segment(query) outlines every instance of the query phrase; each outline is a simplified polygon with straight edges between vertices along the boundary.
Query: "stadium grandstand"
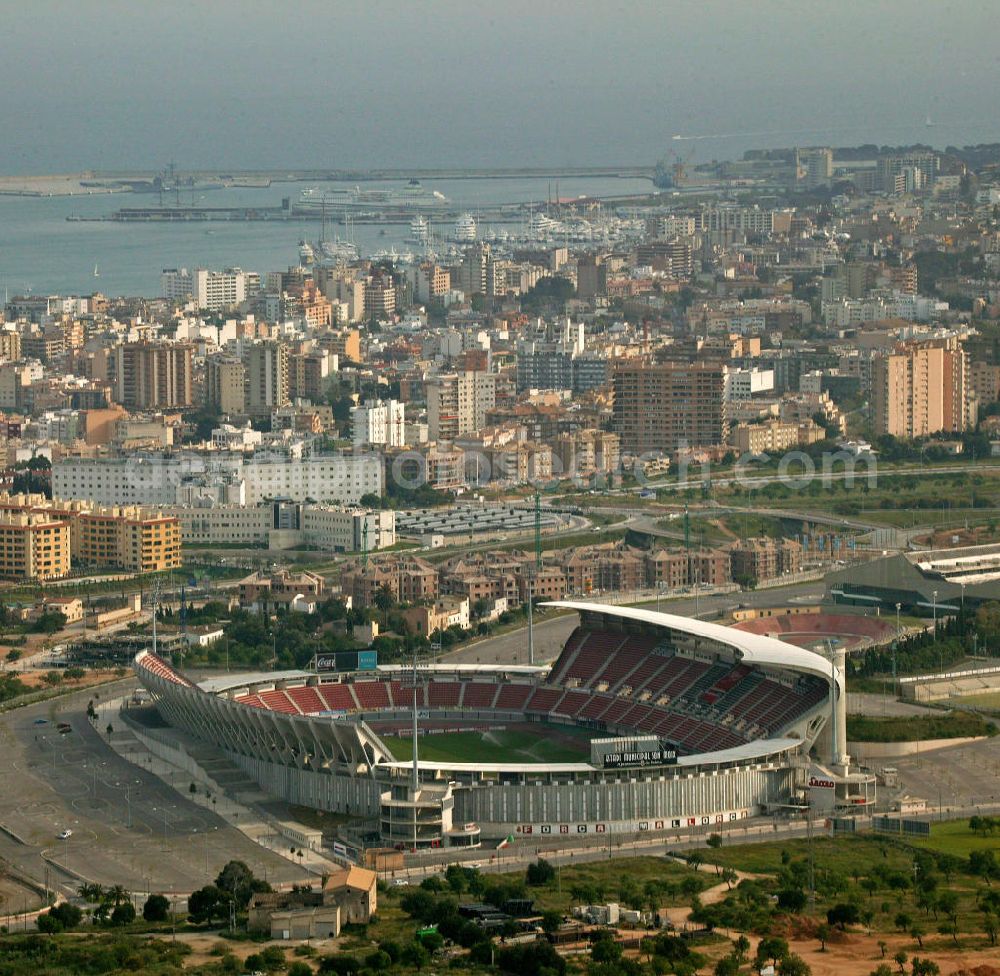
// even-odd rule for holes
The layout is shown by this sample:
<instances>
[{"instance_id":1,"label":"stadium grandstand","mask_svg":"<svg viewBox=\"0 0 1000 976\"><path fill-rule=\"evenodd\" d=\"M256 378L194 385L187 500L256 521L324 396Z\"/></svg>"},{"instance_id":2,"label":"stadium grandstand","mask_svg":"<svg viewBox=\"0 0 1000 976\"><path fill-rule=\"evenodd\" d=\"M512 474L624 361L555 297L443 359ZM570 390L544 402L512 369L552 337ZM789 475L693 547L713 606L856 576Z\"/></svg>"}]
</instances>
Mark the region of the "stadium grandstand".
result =
<instances>
[{"instance_id":1,"label":"stadium grandstand","mask_svg":"<svg viewBox=\"0 0 1000 976\"><path fill-rule=\"evenodd\" d=\"M667 613L578 602L550 604L578 613L580 621L551 667L458 665L382 666L373 672L337 673L293 672L228 675L196 685L147 650L135 659L137 673L168 722L220 749L271 794L289 802L346 814L376 826L383 842L408 847L468 846L513 835L616 834L697 829L813 802L827 807L874 803L874 780L848 770L842 649L831 659L773 638Z\"/></svg>"}]
</instances>

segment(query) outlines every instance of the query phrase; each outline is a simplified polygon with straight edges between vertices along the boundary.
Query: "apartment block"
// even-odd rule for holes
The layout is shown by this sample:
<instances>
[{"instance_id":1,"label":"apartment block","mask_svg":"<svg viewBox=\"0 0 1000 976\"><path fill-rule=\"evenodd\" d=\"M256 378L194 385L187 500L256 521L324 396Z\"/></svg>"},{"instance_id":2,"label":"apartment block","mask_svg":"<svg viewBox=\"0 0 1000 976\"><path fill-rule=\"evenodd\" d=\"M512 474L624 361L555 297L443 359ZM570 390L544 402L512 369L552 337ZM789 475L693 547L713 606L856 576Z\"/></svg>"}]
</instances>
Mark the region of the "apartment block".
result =
<instances>
[{"instance_id":1,"label":"apartment block","mask_svg":"<svg viewBox=\"0 0 1000 976\"><path fill-rule=\"evenodd\" d=\"M352 437L355 448L373 445L385 447L405 447L405 405L395 400L388 401L373 401L351 408Z\"/></svg>"},{"instance_id":2,"label":"apartment block","mask_svg":"<svg viewBox=\"0 0 1000 976\"><path fill-rule=\"evenodd\" d=\"M970 391L968 356L957 339L944 339L900 344L888 355L874 359L872 363L872 390L873 424L877 433L908 439L941 432L962 432L974 423L975 404Z\"/></svg>"},{"instance_id":3,"label":"apartment block","mask_svg":"<svg viewBox=\"0 0 1000 976\"><path fill-rule=\"evenodd\" d=\"M758 424L739 423L732 429L730 443L739 454L751 454L776 453L791 450L797 447L815 443L825 438L826 434L825 428L821 427L811 420L801 423L785 423L779 420L773 420Z\"/></svg>"},{"instance_id":4,"label":"apartment block","mask_svg":"<svg viewBox=\"0 0 1000 976\"><path fill-rule=\"evenodd\" d=\"M207 359L205 367L205 400L207 405L216 409L223 414L241 415L245 412L246 382L246 369L239 357L217 356Z\"/></svg>"},{"instance_id":5,"label":"apartment block","mask_svg":"<svg viewBox=\"0 0 1000 976\"><path fill-rule=\"evenodd\" d=\"M801 544L794 540L765 538L752 538L739 541L730 551L732 579L736 581L753 580L758 582L790 573L798 572L801 568L802 549Z\"/></svg>"},{"instance_id":6,"label":"apartment block","mask_svg":"<svg viewBox=\"0 0 1000 976\"><path fill-rule=\"evenodd\" d=\"M496 405L496 375L479 371L467 371L462 373L444 374L427 381L426 390L428 426L431 440L451 440L458 436L476 431L486 425L487 412Z\"/></svg>"},{"instance_id":7,"label":"apartment block","mask_svg":"<svg viewBox=\"0 0 1000 976\"><path fill-rule=\"evenodd\" d=\"M161 409L190 407L193 402L192 364L193 348L190 343L134 342L120 345L115 350L115 397L127 409Z\"/></svg>"},{"instance_id":8,"label":"apartment block","mask_svg":"<svg viewBox=\"0 0 1000 976\"><path fill-rule=\"evenodd\" d=\"M70 527L67 523L42 512L4 510L0 514L0 577L17 580L45 580L63 578L70 572Z\"/></svg>"},{"instance_id":9,"label":"apartment block","mask_svg":"<svg viewBox=\"0 0 1000 976\"><path fill-rule=\"evenodd\" d=\"M289 351L287 346L272 340L255 344L248 349L245 357L246 377L246 412L252 415L269 415L274 408L286 406L290 402L289 387Z\"/></svg>"},{"instance_id":10,"label":"apartment block","mask_svg":"<svg viewBox=\"0 0 1000 976\"><path fill-rule=\"evenodd\" d=\"M627 365L619 367L614 374L614 404L613 411L615 430L620 436L622 450L637 454L655 452L672 453L683 447L702 447L726 443L729 431L727 408L724 396L726 368L718 363L695 363L691 364Z\"/></svg>"},{"instance_id":11,"label":"apartment block","mask_svg":"<svg viewBox=\"0 0 1000 976\"><path fill-rule=\"evenodd\" d=\"M67 574L71 567L116 568L134 572L155 572L178 568L182 565L180 524L175 517L135 506L103 508L87 500L79 501L51 500L39 495L0 495L0 522L18 526L16 531L39 530L39 543L32 549L42 561L36 565L23 561L27 550L22 546L20 558L29 578L44 578ZM40 532L44 528L57 523L66 532ZM63 537L65 541L65 567L61 551Z\"/></svg>"}]
</instances>

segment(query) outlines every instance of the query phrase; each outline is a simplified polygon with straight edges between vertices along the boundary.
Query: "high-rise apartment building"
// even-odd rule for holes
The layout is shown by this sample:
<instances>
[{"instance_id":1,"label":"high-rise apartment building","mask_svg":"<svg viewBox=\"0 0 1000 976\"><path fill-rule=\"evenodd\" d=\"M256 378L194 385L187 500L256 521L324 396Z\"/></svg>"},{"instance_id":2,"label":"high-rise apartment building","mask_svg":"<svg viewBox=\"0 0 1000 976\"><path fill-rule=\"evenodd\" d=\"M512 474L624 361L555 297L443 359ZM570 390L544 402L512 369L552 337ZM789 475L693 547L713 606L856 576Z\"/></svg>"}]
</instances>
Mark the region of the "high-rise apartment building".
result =
<instances>
[{"instance_id":1,"label":"high-rise apartment building","mask_svg":"<svg viewBox=\"0 0 1000 976\"><path fill-rule=\"evenodd\" d=\"M245 358L247 380L246 389L246 412L252 415L269 415L274 408L286 406L290 402L289 391L289 351L287 346L275 341L263 341L248 348Z\"/></svg>"},{"instance_id":2,"label":"high-rise apartment building","mask_svg":"<svg viewBox=\"0 0 1000 976\"><path fill-rule=\"evenodd\" d=\"M118 402L130 409L160 409L189 407L192 403L192 362L193 348L190 343L135 342L119 345L115 351L115 395Z\"/></svg>"},{"instance_id":3,"label":"high-rise apartment building","mask_svg":"<svg viewBox=\"0 0 1000 976\"><path fill-rule=\"evenodd\" d=\"M477 243L465 250L459 273L459 287L468 297L477 294L493 297L504 292L505 284L502 267L496 260L488 243Z\"/></svg>"},{"instance_id":4,"label":"high-rise apartment building","mask_svg":"<svg viewBox=\"0 0 1000 976\"><path fill-rule=\"evenodd\" d=\"M375 446L392 447L405 447L405 405L395 400L387 401L371 401L351 409L353 443L355 447Z\"/></svg>"},{"instance_id":5,"label":"high-rise apartment building","mask_svg":"<svg viewBox=\"0 0 1000 976\"><path fill-rule=\"evenodd\" d=\"M872 391L873 423L877 433L908 439L941 432L960 432L975 422L973 399L970 394L968 358L959 340L952 338L899 344L892 353L872 361Z\"/></svg>"},{"instance_id":6,"label":"high-rise apartment building","mask_svg":"<svg viewBox=\"0 0 1000 976\"><path fill-rule=\"evenodd\" d=\"M213 356L206 361L205 374L205 404L224 414L242 414L245 410L246 369L241 359L231 356Z\"/></svg>"},{"instance_id":7,"label":"high-rise apartment building","mask_svg":"<svg viewBox=\"0 0 1000 976\"><path fill-rule=\"evenodd\" d=\"M614 375L614 424L621 438L621 450L637 454L649 452L673 452L682 447L701 447L726 443L729 429L725 393L726 366L718 363L694 363L690 364L626 365L618 368Z\"/></svg>"},{"instance_id":8,"label":"high-rise apartment building","mask_svg":"<svg viewBox=\"0 0 1000 976\"><path fill-rule=\"evenodd\" d=\"M395 283L391 275L384 273L379 273L369 278L364 288L364 308L365 318L369 320L374 319L385 318L394 314L396 310L397 295Z\"/></svg>"},{"instance_id":9,"label":"high-rise apartment building","mask_svg":"<svg viewBox=\"0 0 1000 976\"><path fill-rule=\"evenodd\" d=\"M826 147L797 148L796 153L797 174L799 179L805 187L810 189L825 186L829 186L833 175L833 150Z\"/></svg>"},{"instance_id":10,"label":"high-rise apartment building","mask_svg":"<svg viewBox=\"0 0 1000 976\"><path fill-rule=\"evenodd\" d=\"M242 302L259 288L259 276L251 272L245 272L238 267L217 271L200 268L192 272L185 268L174 268L161 271L161 296L168 300L178 302L194 301L199 309L213 311L224 309Z\"/></svg>"},{"instance_id":11,"label":"high-rise apartment building","mask_svg":"<svg viewBox=\"0 0 1000 976\"><path fill-rule=\"evenodd\" d=\"M444 374L427 381L426 390L429 437L433 440L451 440L458 436L476 431L486 426L486 413L496 404L496 375L480 371L467 371L462 373Z\"/></svg>"},{"instance_id":12,"label":"high-rise apartment building","mask_svg":"<svg viewBox=\"0 0 1000 976\"><path fill-rule=\"evenodd\" d=\"M161 295L164 299L174 302L185 302L193 298L194 290L194 281L192 273L186 268L169 268L161 270Z\"/></svg>"},{"instance_id":13,"label":"high-rise apartment building","mask_svg":"<svg viewBox=\"0 0 1000 976\"><path fill-rule=\"evenodd\" d=\"M307 399L315 403L321 402L326 393L331 375L338 370L338 355L323 349L316 349L305 353L289 353L289 396L292 400L299 399Z\"/></svg>"},{"instance_id":14,"label":"high-rise apartment building","mask_svg":"<svg viewBox=\"0 0 1000 976\"><path fill-rule=\"evenodd\" d=\"M937 154L932 151L913 150L915 151L882 156L878 158L876 166L876 180L880 189L887 193L911 192L930 187L935 181L938 173L939 161Z\"/></svg>"},{"instance_id":15,"label":"high-rise apartment building","mask_svg":"<svg viewBox=\"0 0 1000 976\"><path fill-rule=\"evenodd\" d=\"M451 286L451 274L449 269L432 262L427 262L410 267L409 273L412 284L414 297L418 302L425 303L438 299L447 294Z\"/></svg>"}]
</instances>

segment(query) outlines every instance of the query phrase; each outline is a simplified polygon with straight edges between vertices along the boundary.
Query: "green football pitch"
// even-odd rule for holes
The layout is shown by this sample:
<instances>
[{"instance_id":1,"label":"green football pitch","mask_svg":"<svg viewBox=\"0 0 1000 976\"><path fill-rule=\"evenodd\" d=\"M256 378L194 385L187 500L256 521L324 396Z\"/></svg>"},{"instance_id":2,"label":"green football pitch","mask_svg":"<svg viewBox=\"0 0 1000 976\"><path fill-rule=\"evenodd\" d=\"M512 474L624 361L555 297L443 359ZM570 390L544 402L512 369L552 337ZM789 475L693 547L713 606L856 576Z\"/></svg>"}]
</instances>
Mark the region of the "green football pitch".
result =
<instances>
[{"instance_id":1,"label":"green football pitch","mask_svg":"<svg viewBox=\"0 0 1000 976\"><path fill-rule=\"evenodd\" d=\"M584 730L539 724L481 732L452 732L421 735L419 739L420 758L431 762L494 763L551 763L588 761L590 733ZM410 737L382 736L382 740L399 761L412 760L412 745Z\"/></svg>"}]
</instances>

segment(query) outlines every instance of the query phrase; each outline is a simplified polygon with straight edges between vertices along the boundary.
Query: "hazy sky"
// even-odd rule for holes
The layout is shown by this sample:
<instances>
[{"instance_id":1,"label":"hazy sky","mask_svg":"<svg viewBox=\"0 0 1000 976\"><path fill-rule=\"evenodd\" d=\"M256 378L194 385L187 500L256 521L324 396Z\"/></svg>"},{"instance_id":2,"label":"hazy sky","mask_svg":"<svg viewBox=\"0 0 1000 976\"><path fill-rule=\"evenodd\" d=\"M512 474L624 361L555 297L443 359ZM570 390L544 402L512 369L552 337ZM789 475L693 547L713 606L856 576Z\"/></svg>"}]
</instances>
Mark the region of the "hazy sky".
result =
<instances>
[{"instance_id":1,"label":"hazy sky","mask_svg":"<svg viewBox=\"0 0 1000 976\"><path fill-rule=\"evenodd\" d=\"M670 0L636 3L547 0L409 0L402 2L227 0L71 0L3 0L0 108L4 137L1 170L12 173L160 166L174 158L180 167L430 166L464 164L651 163L670 145L694 150L700 158L731 156L749 146L925 140L937 144L1000 140L998 107L1000 5L993 0ZM689 142L672 141L673 134L713 136Z\"/></svg>"}]
</instances>

